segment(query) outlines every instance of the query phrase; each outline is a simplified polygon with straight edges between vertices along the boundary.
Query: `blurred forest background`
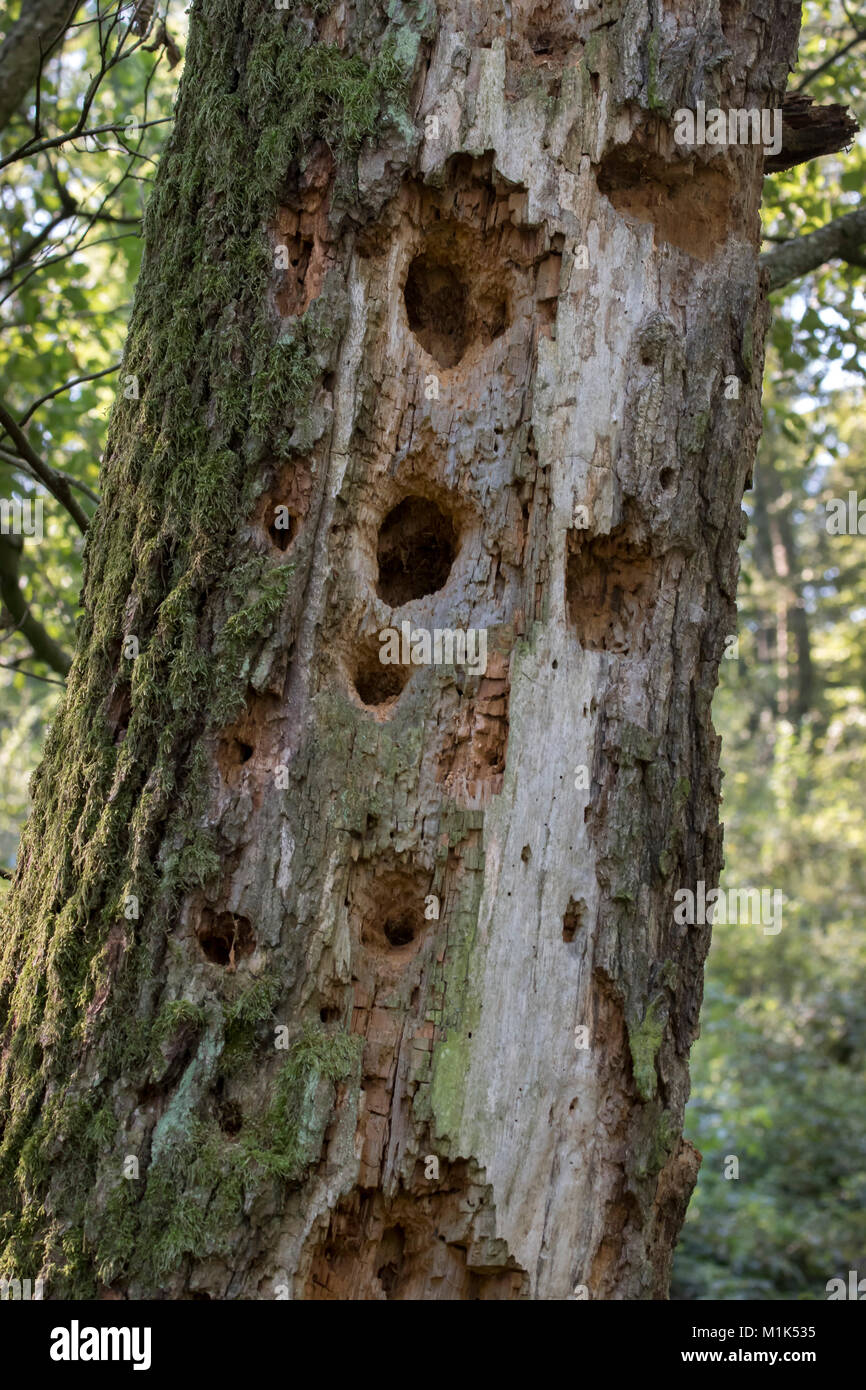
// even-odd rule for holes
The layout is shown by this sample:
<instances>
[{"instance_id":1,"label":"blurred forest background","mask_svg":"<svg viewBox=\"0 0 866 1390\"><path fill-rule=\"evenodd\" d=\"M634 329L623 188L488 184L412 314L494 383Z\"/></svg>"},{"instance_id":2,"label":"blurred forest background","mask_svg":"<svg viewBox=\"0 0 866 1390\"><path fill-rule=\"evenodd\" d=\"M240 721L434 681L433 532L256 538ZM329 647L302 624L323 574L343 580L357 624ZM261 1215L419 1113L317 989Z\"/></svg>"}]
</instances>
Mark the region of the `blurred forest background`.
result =
<instances>
[{"instance_id":1,"label":"blurred forest background","mask_svg":"<svg viewBox=\"0 0 866 1390\"><path fill-rule=\"evenodd\" d=\"M679 1299L824 1299L826 1280L866 1266L866 809L866 534L829 534L827 502L866 488L866 420L864 416L866 244L861 264L834 262L776 292L765 383L765 426L742 555L739 641L723 663L713 716L723 739L726 864L723 886L780 888L785 895L783 931L774 936L748 926L717 926L708 966L702 1036L693 1052L693 1091L685 1130L705 1158L677 1256L672 1296ZM44 538L0 536L0 907L28 805L28 783L59 698L75 635L83 540L70 514L39 482L8 424L26 429L25 442L57 488L67 486L85 514L92 514L108 417L117 392L132 388L119 373L127 317L141 257L140 216L171 115L187 28L183 5L149 3L119 7L85 0L64 40L42 66L38 111L32 91L9 113L0 146L0 499L44 498ZM822 0L805 5L800 64L789 85L821 101L842 102L866 126L866 7ZM766 249L859 208L866 179L866 141L861 135L851 149L764 180ZM14 2L0 16L5 33L22 8ZM738 1158L739 1178L725 1178L728 1156Z\"/></svg>"}]
</instances>

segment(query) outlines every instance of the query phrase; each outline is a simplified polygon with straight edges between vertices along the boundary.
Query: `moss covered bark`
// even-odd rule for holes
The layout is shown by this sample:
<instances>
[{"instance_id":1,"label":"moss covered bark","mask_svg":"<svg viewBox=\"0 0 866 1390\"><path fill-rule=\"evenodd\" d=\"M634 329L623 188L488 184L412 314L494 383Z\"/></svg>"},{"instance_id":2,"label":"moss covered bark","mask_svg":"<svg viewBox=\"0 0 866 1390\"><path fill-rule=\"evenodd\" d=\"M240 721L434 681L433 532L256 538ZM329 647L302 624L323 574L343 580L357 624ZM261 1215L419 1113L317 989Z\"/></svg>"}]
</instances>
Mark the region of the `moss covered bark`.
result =
<instances>
[{"instance_id":1,"label":"moss covered bark","mask_svg":"<svg viewBox=\"0 0 866 1390\"><path fill-rule=\"evenodd\" d=\"M379 15L345 47L318 41L316 17L325 7L205 0L195 6L174 134L161 164L145 220L147 251L135 298L123 371L138 378L138 398L117 400L102 471L102 502L88 539L77 651L63 706L47 741L5 924L0 980L0 1102L1 1270L44 1267L54 1293L86 1293L135 1265L151 1284L180 1252L204 1248L203 1219L194 1195L180 1205L178 1234L160 1230L182 1190L209 1196L208 1175L221 1174L224 1204L239 1200L238 1164L266 1164L266 1139L239 1159L187 1116L171 1154L144 1185L119 1180L115 1194L97 1196L97 1167L115 1127L111 1098L125 1079L147 1075L151 1050L187 1018L158 1010L167 932L183 895L219 869L218 856L202 818L207 777L202 739L242 708L251 665L295 579L292 566L258 554L237 565L231 538L252 507L262 459L292 452L291 439L309 408L342 325L318 306L281 336L268 300L274 256L267 232L276 208L316 143L326 141L351 192L354 158L366 137L400 123L421 28L410 6L415 44ZM216 1001L206 1024L211 1066L255 1016L241 1003ZM326 1077L347 1054L339 1040L320 1059ZM286 1097L270 1128L282 1134L294 1112ZM209 1228L230 1227L226 1211L210 1202ZM274 1163L289 1172L301 1161L297 1154ZM141 655L125 656L134 635Z\"/></svg>"}]
</instances>

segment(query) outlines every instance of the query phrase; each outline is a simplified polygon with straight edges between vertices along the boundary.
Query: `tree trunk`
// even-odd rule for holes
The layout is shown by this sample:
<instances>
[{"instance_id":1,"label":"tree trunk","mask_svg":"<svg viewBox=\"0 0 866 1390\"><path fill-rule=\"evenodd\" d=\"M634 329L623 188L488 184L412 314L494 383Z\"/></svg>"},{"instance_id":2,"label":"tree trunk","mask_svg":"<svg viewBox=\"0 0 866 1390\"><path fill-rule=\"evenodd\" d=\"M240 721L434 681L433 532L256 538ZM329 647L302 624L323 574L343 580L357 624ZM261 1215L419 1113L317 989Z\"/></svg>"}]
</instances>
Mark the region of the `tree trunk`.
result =
<instances>
[{"instance_id":1,"label":"tree trunk","mask_svg":"<svg viewBox=\"0 0 866 1390\"><path fill-rule=\"evenodd\" d=\"M87 542L83 619L65 706L50 735L20 858L1 970L5 1272L46 1277L46 1296L380 1298L661 1298L700 1157L680 1136L710 927L674 922L675 890L716 883L721 861L718 750L709 711L725 637L734 632L740 502L755 452L766 310L757 262L763 151L755 145L685 149L672 138L677 107L778 107L797 42L798 7L769 0L657 6L403 4L276 9L262 0L201 0L195 5L176 128L147 213L145 258L103 470L103 501Z\"/></svg>"}]
</instances>

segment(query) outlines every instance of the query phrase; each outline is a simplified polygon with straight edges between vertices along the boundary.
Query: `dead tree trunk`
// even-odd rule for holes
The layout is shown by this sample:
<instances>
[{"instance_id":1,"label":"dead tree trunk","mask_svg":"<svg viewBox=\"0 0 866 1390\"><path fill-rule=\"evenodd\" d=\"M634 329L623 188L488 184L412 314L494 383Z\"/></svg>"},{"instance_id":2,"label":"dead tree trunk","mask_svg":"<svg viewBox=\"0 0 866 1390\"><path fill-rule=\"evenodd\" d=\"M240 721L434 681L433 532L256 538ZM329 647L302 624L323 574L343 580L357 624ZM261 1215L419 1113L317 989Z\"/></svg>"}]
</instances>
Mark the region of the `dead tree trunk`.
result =
<instances>
[{"instance_id":1,"label":"dead tree trunk","mask_svg":"<svg viewBox=\"0 0 866 1390\"><path fill-rule=\"evenodd\" d=\"M147 214L147 249L104 466L104 499L88 543L83 623L65 707L49 738L13 895L1 973L4 1272L46 1277L46 1296L380 1298L661 1298L698 1163L681 1130L710 928L674 923L674 891L717 880L721 861L718 750L709 711L725 637L734 632L740 502L756 450L765 308L757 263L762 148L676 144L676 109L779 107L796 42L798 6L765 0L672 4L414 4L364 7L198 0L174 135Z\"/></svg>"}]
</instances>

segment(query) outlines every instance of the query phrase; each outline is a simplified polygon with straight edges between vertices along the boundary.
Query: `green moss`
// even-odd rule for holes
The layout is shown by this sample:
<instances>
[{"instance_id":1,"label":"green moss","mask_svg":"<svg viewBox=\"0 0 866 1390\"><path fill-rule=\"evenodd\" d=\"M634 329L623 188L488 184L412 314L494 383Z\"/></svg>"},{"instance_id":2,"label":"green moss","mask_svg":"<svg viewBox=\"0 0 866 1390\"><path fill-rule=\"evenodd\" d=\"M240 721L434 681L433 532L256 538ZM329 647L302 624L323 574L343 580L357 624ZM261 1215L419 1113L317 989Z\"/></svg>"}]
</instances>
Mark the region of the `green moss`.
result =
<instances>
[{"instance_id":1,"label":"green moss","mask_svg":"<svg viewBox=\"0 0 866 1390\"><path fill-rule=\"evenodd\" d=\"M680 1128L671 1109L662 1110L652 1128L647 1145L638 1156L635 1168L636 1176L640 1178L651 1176L661 1171L675 1147L680 1135Z\"/></svg>"},{"instance_id":2,"label":"green moss","mask_svg":"<svg viewBox=\"0 0 866 1390\"><path fill-rule=\"evenodd\" d=\"M656 1060L661 1044L667 1019L660 1015L658 1005L653 1001L649 1006L640 1025L635 1028L629 1027L628 1031L635 1083L639 1094L644 1101L651 1101L656 1093L658 1082L656 1067Z\"/></svg>"},{"instance_id":3,"label":"green moss","mask_svg":"<svg viewBox=\"0 0 866 1390\"><path fill-rule=\"evenodd\" d=\"M276 1078L271 1102L263 1117L252 1120L236 1140L227 1139L212 1121L196 1120L164 1144L146 1176L144 1193L139 1199L134 1182L120 1182L108 1197L96 1257L99 1278L108 1284L120 1276L158 1285L186 1255L198 1258L231 1252L246 1203L268 1182L296 1183L318 1156L333 1097L334 1083L353 1077L359 1079L363 1038L342 1033L331 1035L309 1024L294 1042Z\"/></svg>"},{"instance_id":4,"label":"green moss","mask_svg":"<svg viewBox=\"0 0 866 1390\"><path fill-rule=\"evenodd\" d=\"M267 1171L286 1180L296 1181L318 1156L330 1105L316 1105L323 1082L329 1098L333 1083L359 1076L363 1043L361 1036L343 1033L329 1034L309 1024L290 1050L277 1079L274 1098L263 1122L251 1138L243 1142L249 1158Z\"/></svg>"},{"instance_id":5,"label":"green moss","mask_svg":"<svg viewBox=\"0 0 866 1390\"><path fill-rule=\"evenodd\" d=\"M449 931L446 958L435 981L444 999L445 1006L440 1023L445 1035L434 1047L432 1062L432 1083L427 1101L427 1088L422 1088L417 1095L415 1109L419 1120L432 1119L436 1137L455 1139L458 1133L466 1096L466 1079L470 1063L471 1037L480 1020L480 1000L473 969L473 955L477 937L478 914L483 886L483 855L475 866L478 872L468 872L463 876L460 895ZM430 1107L429 1115L424 1108L428 1103Z\"/></svg>"},{"instance_id":6,"label":"green moss","mask_svg":"<svg viewBox=\"0 0 866 1390\"><path fill-rule=\"evenodd\" d=\"M353 161L365 138L377 134L401 104L418 50L403 28L429 22L429 5L398 20L367 61L350 48L314 44L293 15L260 6L239 28L237 0L216 0L193 14L174 134L161 162L145 219L146 251L129 328L124 371L139 376L140 400L119 399L112 414L102 478L102 500L85 546L83 608L75 662L33 786L33 809L22 847L21 885L8 897L0 960L0 1210L14 1214L3 1259L60 1271L77 1289L93 1285L87 1252L99 1245L102 1272L133 1267L130 1231L141 1245L139 1268L167 1269L182 1251L195 1248L221 1202L233 1211L242 1185L234 1151L194 1113L183 1120L202 1148L182 1147L173 1133L142 1200L134 1183L115 1193L116 1231L96 1237L84 1220L85 1202L109 1146L109 1090L120 1075L140 1079L174 1012L153 1017L159 993L151 988L184 892L206 884L220 869L219 853L203 823L208 781L205 740L241 709L253 663L291 591L293 568L278 557L237 565L230 549L239 524L248 516L262 459L288 453L343 329L332 299L327 315L317 304L280 340L269 314L271 254L266 232L292 173L318 139L331 145L343 190L353 187ZM132 704L125 738L118 744L103 712L131 621L142 652L124 671ZM83 1095L69 1081L85 1045L100 1080ZM283 1133L293 1102L286 1092L283 1117L269 1113L259 1148L271 1154L270 1131ZM49 1221L42 1199L51 1180L64 1221ZM227 1024L230 1038L250 1028L249 1003ZM129 891L139 899L139 919L125 924L121 904ZM203 1194L213 1176L224 1196L202 1208ZM176 1203L172 1229L160 1236L166 1198ZM121 956L107 948L111 931L124 932ZM57 1230L80 1233L68 1252Z\"/></svg>"},{"instance_id":7,"label":"green moss","mask_svg":"<svg viewBox=\"0 0 866 1390\"><path fill-rule=\"evenodd\" d=\"M182 1028L196 1033L205 1026L206 1019L205 1012L202 1006L194 1004L190 1001L183 999L165 1003L153 1023L151 1034L153 1044L158 1047L172 1039Z\"/></svg>"},{"instance_id":8,"label":"green moss","mask_svg":"<svg viewBox=\"0 0 866 1390\"><path fill-rule=\"evenodd\" d=\"M226 1005L224 1013L225 1033L225 1043L220 1060L220 1070L223 1075L229 1076L241 1070L251 1061L255 1052L257 1031L264 1022L271 1018L282 988L277 976L268 974L247 985L237 996Z\"/></svg>"},{"instance_id":9,"label":"green moss","mask_svg":"<svg viewBox=\"0 0 866 1390\"><path fill-rule=\"evenodd\" d=\"M659 59L661 43L661 31L654 27L650 33L647 44L648 56L648 77L647 81L648 93L648 102L650 110L667 110L667 104L660 94L659 87Z\"/></svg>"}]
</instances>

